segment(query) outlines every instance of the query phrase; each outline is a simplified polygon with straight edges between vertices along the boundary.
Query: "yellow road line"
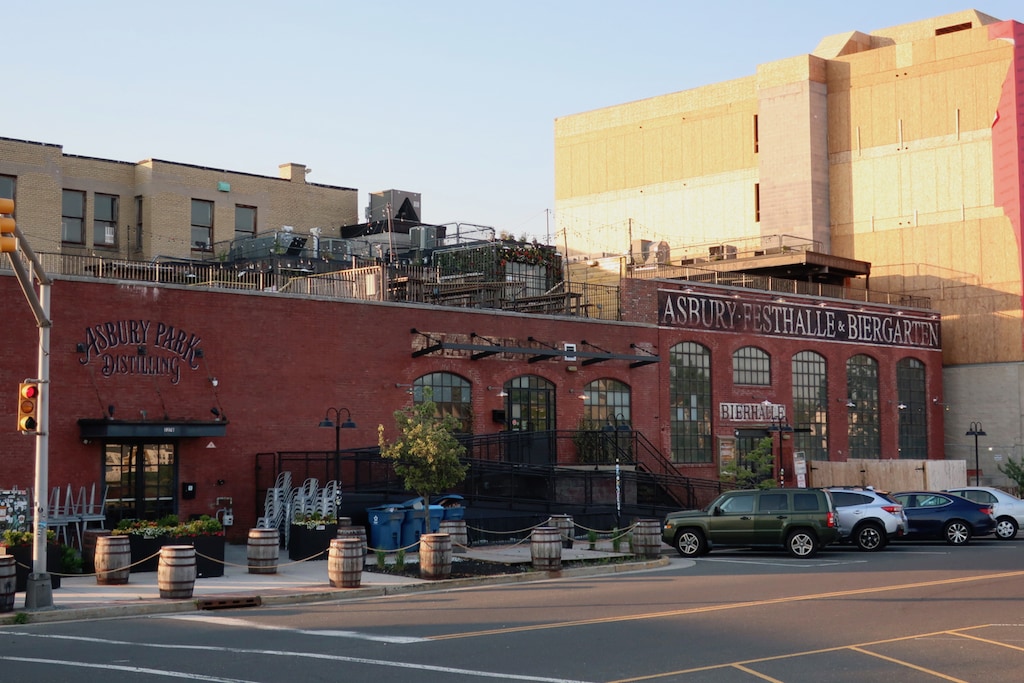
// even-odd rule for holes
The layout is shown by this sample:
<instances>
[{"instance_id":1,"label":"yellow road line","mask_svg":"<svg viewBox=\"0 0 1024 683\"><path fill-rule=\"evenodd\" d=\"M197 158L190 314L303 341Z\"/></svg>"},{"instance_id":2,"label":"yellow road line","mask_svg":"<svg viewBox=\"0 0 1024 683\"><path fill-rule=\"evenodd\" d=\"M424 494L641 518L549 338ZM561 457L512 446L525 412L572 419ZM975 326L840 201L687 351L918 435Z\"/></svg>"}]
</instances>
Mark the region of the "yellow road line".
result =
<instances>
[{"instance_id":1,"label":"yellow road line","mask_svg":"<svg viewBox=\"0 0 1024 683\"><path fill-rule=\"evenodd\" d=\"M970 683L970 682L940 673L934 670L912 664L908 662L870 651L857 646L853 646L848 649L886 661L940 678L955 683Z\"/></svg>"},{"instance_id":2,"label":"yellow road line","mask_svg":"<svg viewBox=\"0 0 1024 683\"><path fill-rule=\"evenodd\" d=\"M448 634L428 637L427 640L442 640L459 639L561 628L666 618L761 606L853 596L937 586L1020 577L1024 576L1024 570L994 574L938 580L906 584L883 586L761 600L690 608L660 612L656 612L541 624Z\"/></svg>"}]
</instances>

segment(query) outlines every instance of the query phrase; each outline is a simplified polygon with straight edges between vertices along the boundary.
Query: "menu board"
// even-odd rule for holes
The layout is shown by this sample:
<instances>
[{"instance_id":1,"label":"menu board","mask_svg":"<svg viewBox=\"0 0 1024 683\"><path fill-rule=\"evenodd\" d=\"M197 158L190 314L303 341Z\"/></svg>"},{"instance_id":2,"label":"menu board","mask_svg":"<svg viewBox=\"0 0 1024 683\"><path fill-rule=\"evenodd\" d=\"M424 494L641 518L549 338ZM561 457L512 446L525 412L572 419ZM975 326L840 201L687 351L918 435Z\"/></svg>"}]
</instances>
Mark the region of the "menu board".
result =
<instances>
[{"instance_id":1,"label":"menu board","mask_svg":"<svg viewBox=\"0 0 1024 683\"><path fill-rule=\"evenodd\" d=\"M25 531L29 529L29 504L27 491L15 489L10 490L0 489L0 531L6 530Z\"/></svg>"}]
</instances>

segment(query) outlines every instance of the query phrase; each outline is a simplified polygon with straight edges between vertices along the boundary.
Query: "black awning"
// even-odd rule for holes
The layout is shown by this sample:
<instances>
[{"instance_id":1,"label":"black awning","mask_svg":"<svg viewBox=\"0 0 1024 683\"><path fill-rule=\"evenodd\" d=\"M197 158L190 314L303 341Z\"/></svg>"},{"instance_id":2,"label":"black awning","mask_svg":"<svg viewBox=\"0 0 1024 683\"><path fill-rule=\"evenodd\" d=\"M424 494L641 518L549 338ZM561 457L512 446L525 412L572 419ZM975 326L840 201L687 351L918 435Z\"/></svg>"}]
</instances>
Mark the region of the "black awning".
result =
<instances>
[{"instance_id":1,"label":"black awning","mask_svg":"<svg viewBox=\"0 0 1024 683\"><path fill-rule=\"evenodd\" d=\"M173 420L155 421L135 421L104 419L79 419L80 438L99 439L133 438L146 439L155 439L213 437L225 436L227 420L203 421L177 421Z\"/></svg>"}]
</instances>

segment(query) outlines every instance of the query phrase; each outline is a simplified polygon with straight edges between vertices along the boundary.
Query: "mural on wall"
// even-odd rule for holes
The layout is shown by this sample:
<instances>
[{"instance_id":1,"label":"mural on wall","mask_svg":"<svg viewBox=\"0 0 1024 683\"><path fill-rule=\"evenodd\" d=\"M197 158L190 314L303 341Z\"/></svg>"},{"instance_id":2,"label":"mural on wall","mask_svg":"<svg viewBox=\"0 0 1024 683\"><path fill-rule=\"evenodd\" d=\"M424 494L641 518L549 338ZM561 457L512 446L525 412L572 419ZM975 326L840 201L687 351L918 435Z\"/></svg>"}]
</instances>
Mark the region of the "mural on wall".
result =
<instances>
[{"instance_id":1,"label":"mural on wall","mask_svg":"<svg viewBox=\"0 0 1024 683\"><path fill-rule=\"evenodd\" d=\"M171 385L180 383L183 368L195 371L199 369L198 359L202 357L201 337L163 322L135 319L103 322L85 329L85 341L78 344L79 351L84 354L79 360L79 364L86 365L95 362L100 364L101 374L105 377L116 375L162 376L170 379ZM149 355L149 349L165 352L161 355Z\"/></svg>"}]
</instances>

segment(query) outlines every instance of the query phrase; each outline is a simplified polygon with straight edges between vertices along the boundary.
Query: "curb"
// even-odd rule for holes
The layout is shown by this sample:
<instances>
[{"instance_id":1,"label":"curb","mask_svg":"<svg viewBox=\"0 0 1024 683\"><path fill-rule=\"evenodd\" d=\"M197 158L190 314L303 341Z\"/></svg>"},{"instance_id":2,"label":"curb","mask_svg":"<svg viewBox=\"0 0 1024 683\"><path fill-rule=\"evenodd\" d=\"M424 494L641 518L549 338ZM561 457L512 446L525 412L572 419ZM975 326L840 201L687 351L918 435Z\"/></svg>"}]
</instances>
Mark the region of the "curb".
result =
<instances>
[{"instance_id":1,"label":"curb","mask_svg":"<svg viewBox=\"0 0 1024 683\"><path fill-rule=\"evenodd\" d=\"M17 620L24 615L27 619L26 624L117 618L158 614L172 614L210 610L200 606L222 597L225 602L236 602L244 598L252 606L274 606L320 602L364 599L418 593L585 577L649 570L667 566L670 559L662 557L657 559L637 562L622 562L584 567L576 567L559 570L529 571L523 573L450 579L430 580L417 583L375 587L312 589L295 592L278 592L256 595L241 593L232 593L179 600L160 599L133 604L74 608L57 608L7 613L0 617L0 626L20 625Z\"/></svg>"}]
</instances>

